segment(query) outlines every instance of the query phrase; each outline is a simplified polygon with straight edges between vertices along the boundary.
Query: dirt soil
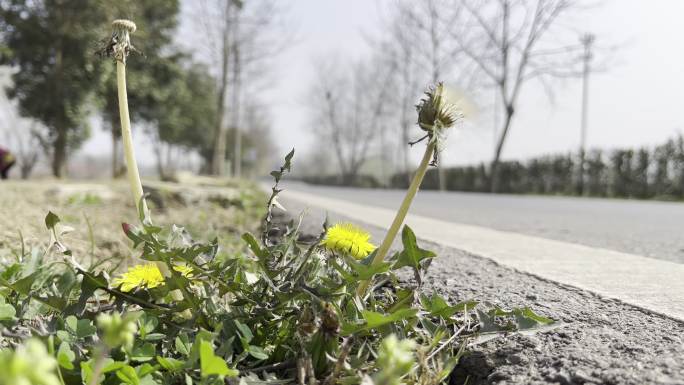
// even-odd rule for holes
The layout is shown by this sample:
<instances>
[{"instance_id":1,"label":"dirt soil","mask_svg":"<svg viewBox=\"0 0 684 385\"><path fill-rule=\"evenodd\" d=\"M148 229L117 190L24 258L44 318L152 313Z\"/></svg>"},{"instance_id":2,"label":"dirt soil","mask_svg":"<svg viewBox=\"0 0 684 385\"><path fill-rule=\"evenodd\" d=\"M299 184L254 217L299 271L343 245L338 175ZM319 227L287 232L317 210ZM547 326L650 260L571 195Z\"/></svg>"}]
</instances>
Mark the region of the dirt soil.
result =
<instances>
[{"instance_id":1,"label":"dirt soil","mask_svg":"<svg viewBox=\"0 0 684 385\"><path fill-rule=\"evenodd\" d=\"M0 183L0 259L13 257L21 247L23 237L25 249L42 250L47 244L50 238L44 219L49 210L61 217L61 224L74 229L61 239L81 262L98 261L110 258L115 261L133 262L137 252L131 250L131 242L125 236L121 227L122 223L139 224L137 214L126 181L95 183L40 181L19 182L13 181ZM205 194L205 189L197 187L185 188L180 195L177 191L162 191L158 188L153 189L148 200L154 223L165 227L175 224L185 226L194 239L207 241L217 236L224 252L236 252L244 249L240 236L246 231L257 231L259 224L259 219L264 211L265 196L251 185L236 185L231 187L223 187L221 195Z\"/></svg>"},{"instance_id":2,"label":"dirt soil","mask_svg":"<svg viewBox=\"0 0 684 385\"><path fill-rule=\"evenodd\" d=\"M679 322L611 299L603 298L592 293L545 280L512 269L456 249L444 247L423 241L420 246L434 251L438 254L430 269L425 290L438 292L454 302L470 299L489 302L505 308L523 306L529 306L537 313L557 320L564 324L556 329L529 335L514 334L473 347L469 355L461 361L452 378L452 384L541 384L573 385L578 384L642 385L649 384L684 384L684 323ZM309 208L304 227L307 232L318 233L326 213ZM282 199L290 213L298 214L304 208L303 204ZM375 243L381 242L384 231L374 227L364 226L373 236ZM346 221L344 217L330 214L331 223Z\"/></svg>"}]
</instances>

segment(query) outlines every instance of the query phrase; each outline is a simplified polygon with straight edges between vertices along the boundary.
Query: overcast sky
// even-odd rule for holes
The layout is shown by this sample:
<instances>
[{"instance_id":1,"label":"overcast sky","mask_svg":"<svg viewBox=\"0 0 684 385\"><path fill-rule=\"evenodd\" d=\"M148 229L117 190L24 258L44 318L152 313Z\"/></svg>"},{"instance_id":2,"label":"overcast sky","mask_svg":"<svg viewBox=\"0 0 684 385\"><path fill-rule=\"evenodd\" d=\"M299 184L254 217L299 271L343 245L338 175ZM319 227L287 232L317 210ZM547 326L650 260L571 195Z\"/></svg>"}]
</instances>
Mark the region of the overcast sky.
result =
<instances>
[{"instance_id":1,"label":"overcast sky","mask_svg":"<svg viewBox=\"0 0 684 385\"><path fill-rule=\"evenodd\" d=\"M684 35L684 0L612 0L586 13L576 29L597 34L597 44L621 45L614 64L607 73L595 74L591 77L588 146L612 148L623 146L653 145L684 131L684 51L681 39ZM297 35L297 44L273 60L276 83L272 90L266 90L264 96L272 107L273 134L283 152L292 146L304 153L311 144L308 113L304 100L313 75L313 59L334 52L341 58L357 59L368 50L363 36L376 31L382 18L381 14L391 0L289 0L289 17ZM550 103L547 96L540 88L533 86L525 89L510 136L503 153L504 158L523 158L553 152L575 150L579 142L580 106L580 80L568 80L558 84L554 103ZM461 132L451 135L445 159L447 163L471 163L490 159L493 151L493 132L490 109L486 104ZM96 136L87 143L83 152L101 154L110 145L107 137L99 130ZM142 161L151 161L151 154L143 148Z\"/></svg>"}]
</instances>

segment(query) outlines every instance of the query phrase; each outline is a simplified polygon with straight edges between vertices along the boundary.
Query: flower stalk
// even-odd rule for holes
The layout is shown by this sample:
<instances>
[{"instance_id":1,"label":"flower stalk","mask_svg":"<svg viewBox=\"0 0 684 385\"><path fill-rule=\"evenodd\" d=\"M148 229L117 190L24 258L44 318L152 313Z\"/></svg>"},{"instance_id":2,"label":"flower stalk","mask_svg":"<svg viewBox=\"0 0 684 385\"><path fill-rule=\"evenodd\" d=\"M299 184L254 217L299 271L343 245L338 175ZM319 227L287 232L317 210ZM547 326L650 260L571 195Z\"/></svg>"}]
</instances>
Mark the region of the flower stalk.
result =
<instances>
[{"instance_id":1,"label":"flower stalk","mask_svg":"<svg viewBox=\"0 0 684 385\"><path fill-rule=\"evenodd\" d=\"M428 143L425 152L403 200L383 241L379 247L371 263L375 265L383 262L398 233L401 226L405 219L412 202L415 197L427 171L431 159L433 158L435 150L435 143ZM356 291L360 296L364 295L368 288L370 281L363 281Z\"/></svg>"},{"instance_id":2,"label":"flower stalk","mask_svg":"<svg viewBox=\"0 0 684 385\"><path fill-rule=\"evenodd\" d=\"M117 67L117 85L122 138L128 179L137 210L142 219L149 220L149 211L144 196L143 189L135 155L128 104L126 81L126 60L130 52L136 50L130 41L130 35L138 29L133 21L120 19L112 22L113 31L111 38L102 53L115 59ZM164 278L169 278L172 274L165 262L161 261L154 261ZM179 301L183 299L182 293L178 290L173 290L170 294L174 300Z\"/></svg>"},{"instance_id":3,"label":"flower stalk","mask_svg":"<svg viewBox=\"0 0 684 385\"><path fill-rule=\"evenodd\" d=\"M117 83L119 107L123 145L129 183L138 212L147 218L149 214L149 210L143 197L143 190L135 155L133 142L128 104L126 82L126 59L130 51L134 49L130 42L130 36L136 29L136 25L132 21L126 20L116 20L112 23L113 29L111 41L107 48L108 54L115 58L117 67Z\"/></svg>"},{"instance_id":4,"label":"flower stalk","mask_svg":"<svg viewBox=\"0 0 684 385\"><path fill-rule=\"evenodd\" d=\"M376 251L371 264L376 265L384 261L407 215L411 205L430 165L437 165L438 155L442 147L446 129L454 125L462 116L459 110L446 97L443 84L439 83L434 87L429 89L425 94L426 96L417 107L419 127L426 132L428 142L422 159L411 182L404 198L383 241ZM357 294L362 298L365 294L371 281L362 281L357 290Z\"/></svg>"}]
</instances>

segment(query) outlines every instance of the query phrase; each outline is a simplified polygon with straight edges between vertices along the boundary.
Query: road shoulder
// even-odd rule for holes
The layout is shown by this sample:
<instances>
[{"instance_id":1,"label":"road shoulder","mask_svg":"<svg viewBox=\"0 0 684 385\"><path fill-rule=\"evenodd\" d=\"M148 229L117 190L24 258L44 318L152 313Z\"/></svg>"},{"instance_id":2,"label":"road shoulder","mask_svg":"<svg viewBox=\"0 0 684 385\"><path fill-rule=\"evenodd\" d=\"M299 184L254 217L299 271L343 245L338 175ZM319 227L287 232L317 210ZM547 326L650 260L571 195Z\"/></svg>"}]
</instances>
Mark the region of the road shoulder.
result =
<instances>
[{"instance_id":1,"label":"road shoulder","mask_svg":"<svg viewBox=\"0 0 684 385\"><path fill-rule=\"evenodd\" d=\"M457 376L462 379L470 375L469 384L495 383L500 384L679 384L684 382L684 330L681 322L646 311L617 300L611 300L588 291L567 286L513 269L487 258L479 257L459 249L422 240L421 246L436 252L438 256L430 268L425 290L438 292L453 302L471 299L489 302L505 308L524 306L531 306L534 311L564 323L561 328L532 335L513 334L475 347L459 366ZM327 211L331 222L346 221L369 223L340 213L347 206L338 206L329 211L315 205L310 196L304 201L292 199L292 192L282 194L282 201L293 217L305 209L304 232L319 233ZM384 233L383 228L367 224L375 242L379 242ZM415 231L421 237L425 231Z\"/></svg>"},{"instance_id":2,"label":"road shoulder","mask_svg":"<svg viewBox=\"0 0 684 385\"><path fill-rule=\"evenodd\" d=\"M684 322L684 265L615 251L481 227L455 223L410 214L405 221L422 239L480 256L517 270L559 283L572 286L627 303ZM317 209L339 214L356 221L383 228L391 222L394 214L392 210L323 197L294 190L287 190L282 197Z\"/></svg>"}]
</instances>

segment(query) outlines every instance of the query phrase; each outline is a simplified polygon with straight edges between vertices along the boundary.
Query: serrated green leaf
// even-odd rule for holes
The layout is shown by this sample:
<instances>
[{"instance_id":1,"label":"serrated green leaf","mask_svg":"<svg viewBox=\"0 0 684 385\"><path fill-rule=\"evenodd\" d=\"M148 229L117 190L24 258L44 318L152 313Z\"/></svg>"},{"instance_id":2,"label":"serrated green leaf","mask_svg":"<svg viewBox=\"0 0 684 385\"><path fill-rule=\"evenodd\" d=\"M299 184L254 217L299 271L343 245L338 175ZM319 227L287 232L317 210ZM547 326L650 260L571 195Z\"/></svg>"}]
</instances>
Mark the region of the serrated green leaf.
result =
<instances>
[{"instance_id":1,"label":"serrated green leaf","mask_svg":"<svg viewBox=\"0 0 684 385\"><path fill-rule=\"evenodd\" d=\"M140 385L140 380L136 371L132 366L126 365L118 370L115 375L126 384L131 385Z\"/></svg>"},{"instance_id":2,"label":"serrated green leaf","mask_svg":"<svg viewBox=\"0 0 684 385\"><path fill-rule=\"evenodd\" d=\"M369 259L368 264L362 263L357 261L350 256L345 257L345 261L355 274L358 281L359 280L370 280L374 276L389 271L391 266L391 262L384 262L373 264Z\"/></svg>"},{"instance_id":3,"label":"serrated green leaf","mask_svg":"<svg viewBox=\"0 0 684 385\"><path fill-rule=\"evenodd\" d=\"M152 360L156 355L156 349L154 345L150 343L145 343L143 344L134 346L130 355L132 360L140 362L144 362Z\"/></svg>"},{"instance_id":4,"label":"serrated green leaf","mask_svg":"<svg viewBox=\"0 0 684 385\"><path fill-rule=\"evenodd\" d=\"M161 367L170 372L176 372L181 370L185 364L184 361L179 360L174 358L157 356L156 358Z\"/></svg>"},{"instance_id":5,"label":"serrated green leaf","mask_svg":"<svg viewBox=\"0 0 684 385\"><path fill-rule=\"evenodd\" d=\"M253 338L253 334L249 327L246 325L237 320L234 320L234 323L237 330L241 338L244 342L249 343Z\"/></svg>"},{"instance_id":6,"label":"serrated green leaf","mask_svg":"<svg viewBox=\"0 0 684 385\"><path fill-rule=\"evenodd\" d=\"M11 304L7 304L4 297L0 296L0 321L7 320L11 320L16 314L16 310Z\"/></svg>"},{"instance_id":7,"label":"serrated green leaf","mask_svg":"<svg viewBox=\"0 0 684 385\"><path fill-rule=\"evenodd\" d=\"M403 308L409 308L413 302L415 291L410 289L397 289L396 297L397 297L395 301L392 305L387 311L391 313Z\"/></svg>"},{"instance_id":8,"label":"serrated green leaf","mask_svg":"<svg viewBox=\"0 0 684 385\"><path fill-rule=\"evenodd\" d=\"M480 324L480 332L485 333L494 332L511 331L515 330L515 325L509 323L501 324L496 322L496 317L501 316L496 314L496 310L492 310L488 312L476 309L476 313Z\"/></svg>"},{"instance_id":9,"label":"serrated green leaf","mask_svg":"<svg viewBox=\"0 0 684 385\"><path fill-rule=\"evenodd\" d=\"M388 324L397 322L415 317L418 312L418 309L412 308L405 308L390 314L384 314L372 311L365 310L361 312L365 323L359 324L344 324L341 331L343 335L349 335L363 330L374 329L384 326Z\"/></svg>"},{"instance_id":10,"label":"serrated green leaf","mask_svg":"<svg viewBox=\"0 0 684 385\"><path fill-rule=\"evenodd\" d=\"M142 338L146 339L147 335L151 333L155 330L158 325L158 319L154 316L143 312L138 320L139 332Z\"/></svg>"},{"instance_id":11,"label":"serrated green leaf","mask_svg":"<svg viewBox=\"0 0 684 385\"><path fill-rule=\"evenodd\" d=\"M57 354L57 360L60 366L66 369L70 370L74 369L73 361L74 361L76 357L74 353L67 342L62 342L59 347Z\"/></svg>"},{"instance_id":12,"label":"serrated green leaf","mask_svg":"<svg viewBox=\"0 0 684 385\"><path fill-rule=\"evenodd\" d=\"M295 149L293 148L285 157L285 164L283 165L283 169L290 171L291 169L291 161L295 153Z\"/></svg>"},{"instance_id":13,"label":"serrated green leaf","mask_svg":"<svg viewBox=\"0 0 684 385\"><path fill-rule=\"evenodd\" d=\"M126 363L125 362L117 361L112 360L114 359L109 358L107 359L106 359L102 370L104 374L105 373L111 372L119 369L126 365Z\"/></svg>"},{"instance_id":14,"label":"serrated green leaf","mask_svg":"<svg viewBox=\"0 0 684 385\"><path fill-rule=\"evenodd\" d=\"M31 288L36 279L38 275L38 272L33 272L27 276L22 278L11 284L11 287L20 294L27 296L31 293Z\"/></svg>"},{"instance_id":15,"label":"serrated green leaf","mask_svg":"<svg viewBox=\"0 0 684 385\"><path fill-rule=\"evenodd\" d=\"M515 315L517 326L519 330L524 330L534 328L539 326L552 324L554 320L538 315L532 311L529 307L527 307L520 309L515 309L511 312Z\"/></svg>"},{"instance_id":16,"label":"serrated green leaf","mask_svg":"<svg viewBox=\"0 0 684 385\"><path fill-rule=\"evenodd\" d=\"M430 251L418 248L416 236L409 226L405 225L402 231L402 237L403 251L397 254L397 259L393 267L395 269L403 267L410 267L417 271L421 270L421 262L427 259L433 258L437 255Z\"/></svg>"},{"instance_id":17,"label":"serrated green leaf","mask_svg":"<svg viewBox=\"0 0 684 385\"><path fill-rule=\"evenodd\" d=\"M78 319L74 316L68 316L65 321L65 325L68 331L75 335L78 338L83 338L91 336L95 334L97 330L90 320L86 319Z\"/></svg>"},{"instance_id":18,"label":"serrated green leaf","mask_svg":"<svg viewBox=\"0 0 684 385\"><path fill-rule=\"evenodd\" d=\"M181 334L175 338L175 347L176 351L186 356L190 354L192 346L192 343L190 343L187 335L185 334Z\"/></svg>"},{"instance_id":19,"label":"serrated green leaf","mask_svg":"<svg viewBox=\"0 0 684 385\"><path fill-rule=\"evenodd\" d=\"M148 363L145 363L135 368L139 378L141 379L141 384L144 382L143 379L150 374L151 374L157 370L157 368Z\"/></svg>"},{"instance_id":20,"label":"serrated green leaf","mask_svg":"<svg viewBox=\"0 0 684 385\"><path fill-rule=\"evenodd\" d=\"M395 322L408 319L414 317L418 313L418 309L402 309L398 311L387 315L376 312L370 311L362 311L363 318L366 320L366 326L369 328L377 328L384 325Z\"/></svg>"},{"instance_id":21,"label":"serrated green leaf","mask_svg":"<svg viewBox=\"0 0 684 385\"><path fill-rule=\"evenodd\" d=\"M462 312L467 309L472 309L479 303L475 301L467 301L461 302L453 306L449 305L445 299L438 294L434 293L430 298L421 294L420 301L425 311L429 312L431 315L447 319L457 313Z\"/></svg>"},{"instance_id":22,"label":"serrated green leaf","mask_svg":"<svg viewBox=\"0 0 684 385\"><path fill-rule=\"evenodd\" d=\"M266 252L260 247L259 243L254 236L250 233L243 233L242 238L247 244L250 249L257 257L262 258L266 256Z\"/></svg>"},{"instance_id":23,"label":"serrated green leaf","mask_svg":"<svg viewBox=\"0 0 684 385\"><path fill-rule=\"evenodd\" d=\"M259 360L265 360L269 358L269 355L260 347L252 345L248 346L248 351L251 356Z\"/></svg>"},{"instance_id":24,"label":"serrated green leaf","mask_svg":"<svg viewBox=\"0 0 684 385\"><path fill-rule=\"evenodd\" d=\"M144 338L141 338L145 341L158 341L162 340L166 338L166 335L162 333L149 333L151 334L147 334Z\"/></svg>"},{"instance_id":25,"label":"serrated green leaf","mask_svg":"<svg viewBox=\"0 0 684 385\"><path fill-rule=\"evenodd\" d=\"M125 366L127 364L123 362L115 361L110 358L105 358L102 367L103 367L99 378L95 383L101 383L105 373L111 372L119 369ZM93 379L93 359L86 361L81 361L80 365L81 371L81 376L83 379L84 383L91 383Z\"/></svg>"},{"instance_id":26,"label":"serrated green leaf","mask_svg":"<svg viewBox=\"0 0 684 385\"><path fill-rule=\"evenodd\" d=\"M78 301L75 305L75 313L80 315L84 312L87 305L88 300L92 297L96 290L100 288L106 288L108 284L107 280L103 273L96 275L86 272L79 272L83 277L80 288L81 290Z\"/></svg>"},{"instance_id":27,"label":"serrated green leaf","mask_svg":"<svg viewBox=\"0 0 684 385\"><path fill-rule=\"evenodd\" d=\"M203 339L200 343L200 369L201 377L204 378L215 375L220 378L229 377L235 377L239 375L239 371L228 367L226 361L214 354L213 344Z\"/></svg>"}]
</instances>

